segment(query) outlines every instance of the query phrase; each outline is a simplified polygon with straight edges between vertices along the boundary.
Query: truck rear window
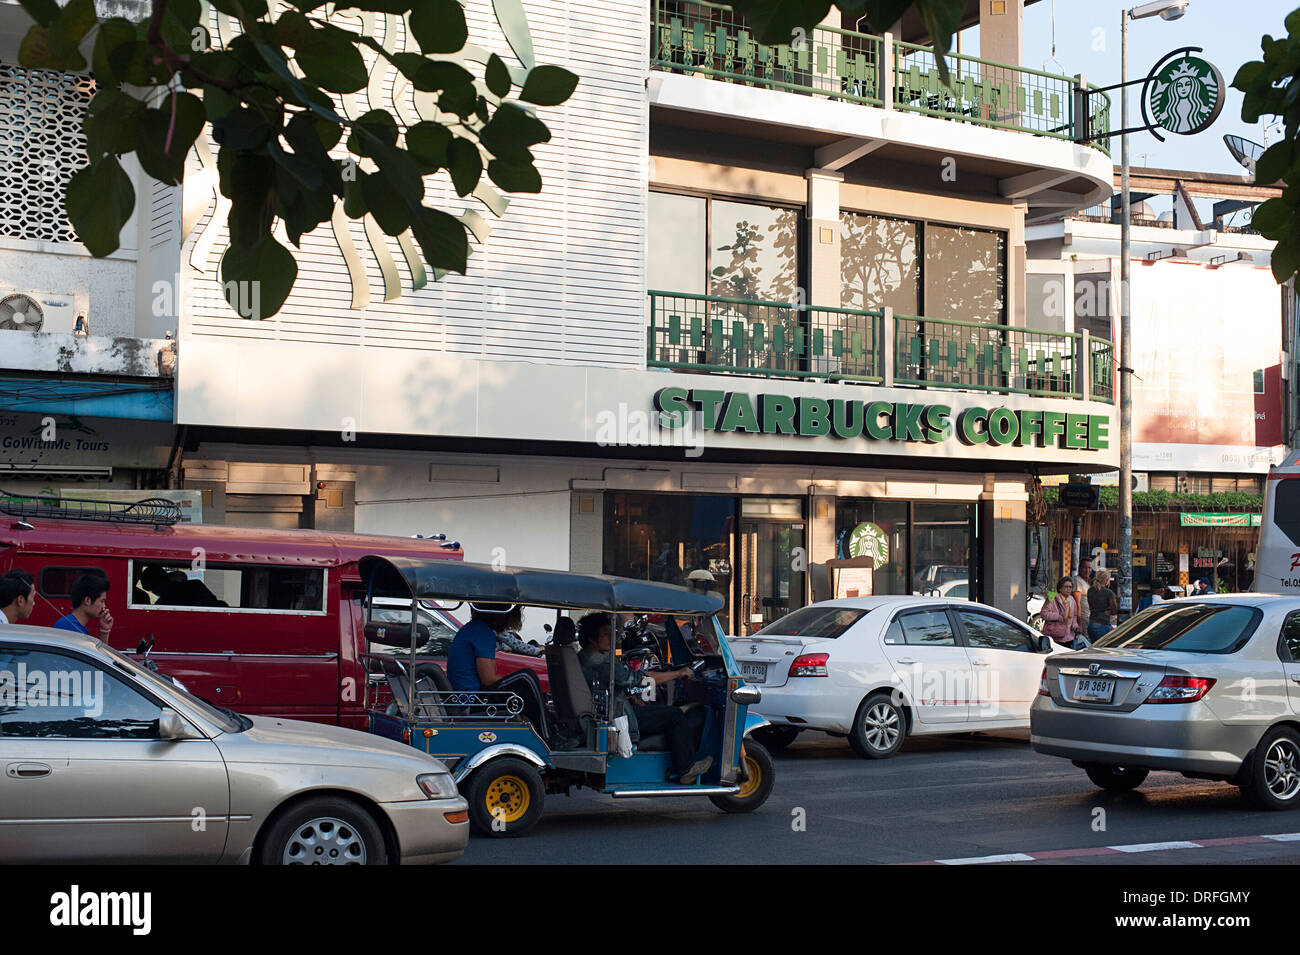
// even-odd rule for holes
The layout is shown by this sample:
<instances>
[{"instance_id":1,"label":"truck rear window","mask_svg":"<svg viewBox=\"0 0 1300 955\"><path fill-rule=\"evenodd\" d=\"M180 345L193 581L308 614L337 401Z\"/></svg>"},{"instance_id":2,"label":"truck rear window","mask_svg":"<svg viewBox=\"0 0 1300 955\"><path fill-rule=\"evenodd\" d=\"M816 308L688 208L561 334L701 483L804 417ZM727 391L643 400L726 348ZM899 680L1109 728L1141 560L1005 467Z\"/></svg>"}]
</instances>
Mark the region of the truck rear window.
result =
<instances>
[{"instance_id":1,"label":"truck rear window","mask_svg":"<svg viewBox=\"0 0 1300 955\"><path fill-rule=\"evenodd\" d=\"M1161 650L1215 654L1231 654L1244 647L1262 618L1262 613L1254 607L1220 603L1199 603L1188 600L1175 600L1160 604L1136 615L1095 642L1094 646L1121 649Z\"/></svg>"}]
</instances>

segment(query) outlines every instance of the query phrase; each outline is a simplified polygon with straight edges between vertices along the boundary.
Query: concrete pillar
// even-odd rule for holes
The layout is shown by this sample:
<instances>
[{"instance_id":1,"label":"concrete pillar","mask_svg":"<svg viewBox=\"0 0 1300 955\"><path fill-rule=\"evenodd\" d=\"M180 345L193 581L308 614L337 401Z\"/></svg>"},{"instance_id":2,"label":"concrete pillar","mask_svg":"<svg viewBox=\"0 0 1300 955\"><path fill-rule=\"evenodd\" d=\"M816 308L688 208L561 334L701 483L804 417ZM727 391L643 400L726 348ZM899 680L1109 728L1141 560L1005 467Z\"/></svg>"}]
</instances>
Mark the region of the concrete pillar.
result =
<instances>
[{"instance_id":1,"label":"concrete pillar","mask_svg":"<svg viewBox=\"0 0 1300 955\"><path fill-rule=\"evenodd\" d=\"M824 562L835 557L836 498L834 487L813 486L809 488L809 499L807 547L808 551L807 600L829 599L829 579Z\"/></svg>"},{"instance_id":2,"label":"concrete pillar","mask_svg":"<svg viewBox=\"0 0 1300 955\"><path fill-rule=\"evenodd\" d=\"M806 172L808 184L808 213L810 225L810 284L806 300L808 304L829 307L839 307L841 286L840 261L839 186L843 179L843 174L831 170L811 169Z\"/></svg>"},{"instance_id":3,"label":"concrete pillar","mask_svg":"<svg viewBox=\"0 0 1300 955\"><path fill-rule=\"evenodd\" d=\"M1027 574L1026 557L1026 521L1027 493L1024 479L1000 475L986 481L985 491L980 500L980 517L982 558L984 585L983 601L1020 619L1024 618Z\"/></svg>"},{"instance_id":4,"label":"concrete pillar","mask_svg":"<svg viewBox=\"0 0 1300 955\"><path fill-rule=\"evenodd\" d=\"M1014 66L1024 66L1024 0L979 0L980 58Z\"/></svg>"},{"instance_id":5,"label":"concrete pillar","mask_svg":"<svg viewBox=\"0 0 1300 955\"><path fill-rule=\"evenodd\" d=\"M604 508L603 503L603 492L597 491L581 490L571 493L571 510L569 570L575 573L603 573Z\"/></svg>"}]
</instances>

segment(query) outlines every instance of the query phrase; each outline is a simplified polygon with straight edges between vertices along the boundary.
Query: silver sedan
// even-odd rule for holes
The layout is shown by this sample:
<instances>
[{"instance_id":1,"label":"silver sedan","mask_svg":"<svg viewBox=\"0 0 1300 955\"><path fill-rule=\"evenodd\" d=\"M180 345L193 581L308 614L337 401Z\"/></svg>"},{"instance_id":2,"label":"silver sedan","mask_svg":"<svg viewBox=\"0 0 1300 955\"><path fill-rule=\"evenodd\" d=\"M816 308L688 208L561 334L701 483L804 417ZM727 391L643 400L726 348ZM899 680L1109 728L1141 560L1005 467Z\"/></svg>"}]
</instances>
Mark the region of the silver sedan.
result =
<instances>
[{"instance_id":1,"label":"silver sedan","mask_svg":"<svg viewBox=\"0 0 1300 955\"><path fill-rule=\"evenodd\" d=\"M406 746L349 729L273 718L252 718L212 706L92 638L44 628L5 625L0 630L0 855L4 862L162 862L296 864L444 863L460 857L468 840L467 806L442 762Z\"/></svg>"},{"instance_id":2,"label":"silver sedan","mask_svg":"<svg viewBox=\"0 0 1300 955\"><path fill-rule=\"evenodd\" d=\"M1260 809L1290 809L1300 805L1300 597L1238 594L1167 601L1138 614L1085 650L1055 655L1047 659L1038 696L1031 709L1031 744L1036 751L1071 759L1095 784L1109 790L1130 790L1140 785L1151 770L1174 770L1192 778L1231 781Z\"/></svg>"}]
</instances>

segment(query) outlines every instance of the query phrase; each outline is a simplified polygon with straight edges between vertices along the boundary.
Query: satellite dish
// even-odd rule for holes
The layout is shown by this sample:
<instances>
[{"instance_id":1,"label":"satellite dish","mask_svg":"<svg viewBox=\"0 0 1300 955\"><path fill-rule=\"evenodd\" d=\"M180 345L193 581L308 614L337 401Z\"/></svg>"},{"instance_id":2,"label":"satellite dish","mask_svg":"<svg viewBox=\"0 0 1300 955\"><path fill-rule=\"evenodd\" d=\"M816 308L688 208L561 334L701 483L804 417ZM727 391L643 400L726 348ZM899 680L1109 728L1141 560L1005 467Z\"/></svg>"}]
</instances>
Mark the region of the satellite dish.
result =
<instances>
[{"instance_id":1,"label":"satellite dish","mask_svg":"<svg viewBox=\"0 0 1300 955\"><path fill-rule=\"evenodd\" d=\"M1249 172L1254 175L1256 168L1256 162L1264 150L1264 146L1239 136L1230 134L1223 137L1226 146L1235 159Z\"/></svg>"}]
</instances>

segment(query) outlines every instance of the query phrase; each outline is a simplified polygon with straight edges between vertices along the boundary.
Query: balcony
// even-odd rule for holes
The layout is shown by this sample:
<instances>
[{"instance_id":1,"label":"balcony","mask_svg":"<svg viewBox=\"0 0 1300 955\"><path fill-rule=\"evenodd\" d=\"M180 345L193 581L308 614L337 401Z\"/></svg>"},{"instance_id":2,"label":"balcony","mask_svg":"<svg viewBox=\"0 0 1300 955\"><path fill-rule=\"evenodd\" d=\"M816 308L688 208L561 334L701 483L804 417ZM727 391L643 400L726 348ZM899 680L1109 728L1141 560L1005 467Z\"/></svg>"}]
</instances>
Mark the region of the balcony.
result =
<instances>
[{"instance_id":1,"label":"balcony","mask_svg":"<svg viewBox=\"0 0 1300 955\"><path fill-rule=\"evenodd\" d=\"M1114 348L1111 342L1081 333L1059 333L1013 326L895 314L889 309L870 311L719 297L651 290L649 294L648 367L699 373L821 380L922 388L937 388L1114 402Z\"/></svg>"},{"instance_id":2,"label":"balcony","mask_svg":"<svg viewBox=\"0 0 1300 955\"><path fill-rule=\"evenodd\" d=\"M1109 96L1080 88L1073 78L958 54L947 54L948 83L941 81L935 54L927 47L820 25L792 44L767 46L756 42L751 31L730 8L710 3L679 0L655 0L651 45L652 69L902 111L953 121L1090 144L1109 155Z\"/></svg>"}]
</instances>

